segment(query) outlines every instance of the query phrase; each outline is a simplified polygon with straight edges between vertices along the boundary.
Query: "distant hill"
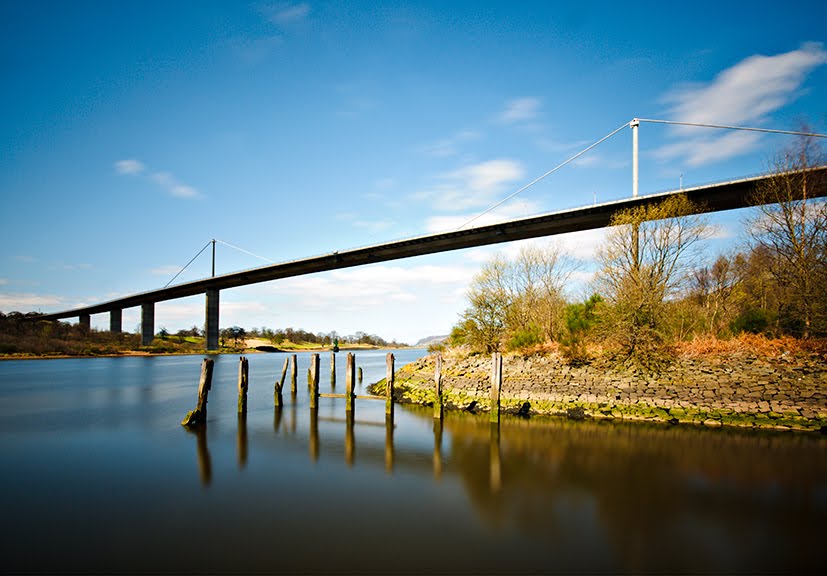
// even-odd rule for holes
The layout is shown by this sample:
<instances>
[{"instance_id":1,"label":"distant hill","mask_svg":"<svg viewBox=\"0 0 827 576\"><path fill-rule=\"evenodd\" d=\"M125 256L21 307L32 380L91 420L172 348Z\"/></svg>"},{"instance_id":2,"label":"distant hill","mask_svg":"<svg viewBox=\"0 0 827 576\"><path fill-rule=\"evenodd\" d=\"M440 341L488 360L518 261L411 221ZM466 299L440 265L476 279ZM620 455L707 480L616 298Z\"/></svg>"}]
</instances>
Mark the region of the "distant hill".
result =
<instances>
[{"instance_id":1,"label":"distant hill","mask_svg":"<svg viewBox=\"0 0 827 576\"><path fill-rule=\"evenodd\" d=\"M449 335L441 335L439 336L430 336L420 339L415 345L415 347L421 347L426 346L437 343L441 343L447 341Z\"/></svg>"}]
</instances>

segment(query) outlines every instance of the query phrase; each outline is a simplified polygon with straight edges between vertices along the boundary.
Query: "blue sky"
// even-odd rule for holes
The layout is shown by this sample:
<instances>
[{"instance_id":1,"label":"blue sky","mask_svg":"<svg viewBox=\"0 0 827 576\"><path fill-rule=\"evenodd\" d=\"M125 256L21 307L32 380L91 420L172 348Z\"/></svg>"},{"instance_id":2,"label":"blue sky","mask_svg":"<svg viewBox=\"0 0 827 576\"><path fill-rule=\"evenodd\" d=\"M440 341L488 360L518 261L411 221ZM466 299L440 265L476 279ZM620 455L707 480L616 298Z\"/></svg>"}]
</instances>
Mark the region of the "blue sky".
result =
<instances>
[{"instance_id":1,"label":"blue sky","mask_svg":"<svg viewBox=\"0 0 827 576\"><path fill-rule=\"evenodd\" d=\"M805 122L814 132L827 132L827 52L824 35L827 8L820 2L570 3L542 2L49 2L0 0L0 311L57 311L165 285L212 237L277 262L457 227L583 148L636 117L797 130ZM288 327L347 334L360 330L406 341L448 332L465 305L463 295L472 276L494 249L487 247L222 291L221 325ZM645 124L640 128L640 194L757 174L790 137ZM631 195L631 132L627 129L478 221L512 218L625 197ZM203 296L156 305L156 328L178 329L203 324ZM572 285L572 297L579 297L593 269L589 263L601 232L564 236L557 240L584 262ZM743 214L716 216L717 232L708 249L711 256L738 244ZM262 265L265 261L218 244L216 268L219 274ZM176 282L210 275L208 250ZM139 321L138 309L124 310L124 329L133 330ZM96 315L92 324L108 327L107 315Z\"/></svg>"}]
</instances>

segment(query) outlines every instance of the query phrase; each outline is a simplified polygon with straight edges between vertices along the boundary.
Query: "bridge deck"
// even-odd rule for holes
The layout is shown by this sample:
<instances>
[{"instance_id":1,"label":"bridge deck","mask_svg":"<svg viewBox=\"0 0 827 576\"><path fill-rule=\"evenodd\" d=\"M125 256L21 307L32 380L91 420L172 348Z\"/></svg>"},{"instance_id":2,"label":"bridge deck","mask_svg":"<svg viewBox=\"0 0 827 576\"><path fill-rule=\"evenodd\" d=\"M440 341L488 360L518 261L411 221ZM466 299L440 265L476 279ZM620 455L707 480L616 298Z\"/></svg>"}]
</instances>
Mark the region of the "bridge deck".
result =
<instances>
[{"instance_id":1,"label":"bridge deck","mask_svg":"<svg viewBox=\"0 0 827 576\"><path fill-rule=\"evenodd\" d=\"M235 272L136 294L90 306L42 315L42 319L53 320L105 312L205 293L209 289L225 289L285 278L448 251L599 228L608 226L613 215L620 210L653 203L676 194L683 194L703 207L705 212L716 212L752 206L751 196L761 184L767 181L771 176L756 177L621 200L472 228L405 239L367 247L347 250ZM813 176L809 194L813 197L827 197L827 165L810 170Z\"/></svg>"}]
</instances>

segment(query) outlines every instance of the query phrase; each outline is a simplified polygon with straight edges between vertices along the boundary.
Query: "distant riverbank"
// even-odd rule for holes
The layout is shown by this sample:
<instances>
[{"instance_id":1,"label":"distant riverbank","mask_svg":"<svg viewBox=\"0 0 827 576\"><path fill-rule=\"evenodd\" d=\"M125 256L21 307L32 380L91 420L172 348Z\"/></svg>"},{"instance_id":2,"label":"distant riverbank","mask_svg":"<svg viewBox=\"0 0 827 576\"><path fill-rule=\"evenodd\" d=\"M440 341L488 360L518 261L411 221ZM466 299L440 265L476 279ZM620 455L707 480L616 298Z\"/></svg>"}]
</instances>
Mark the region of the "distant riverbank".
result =
<instances>
[{"instance_id":1,"label":"distant riverbank","mask_svg":"<svg viewBox=\"0 0 827 576\"><path fill-rule=\"evenodd\" d=\"M714 354L699 356L680 356L658 374L616 368L598 363L582 366L569 366L557 353L529 356L504 356L501 404L504 411L513 413L553 415L577 419L608 419L693 424L709 426L731 426L820 431L827 431L827 361L818 355L795 357L782 353L775 356L761 356L747 352L735 354ZM491 359L483 355L463 356L445 354L443 366L443 397L448 409L488 411ZM396 375L397 401L418 404L433 404L434 355L430 355L402 368Z\"/></svg>"}]
</instances>

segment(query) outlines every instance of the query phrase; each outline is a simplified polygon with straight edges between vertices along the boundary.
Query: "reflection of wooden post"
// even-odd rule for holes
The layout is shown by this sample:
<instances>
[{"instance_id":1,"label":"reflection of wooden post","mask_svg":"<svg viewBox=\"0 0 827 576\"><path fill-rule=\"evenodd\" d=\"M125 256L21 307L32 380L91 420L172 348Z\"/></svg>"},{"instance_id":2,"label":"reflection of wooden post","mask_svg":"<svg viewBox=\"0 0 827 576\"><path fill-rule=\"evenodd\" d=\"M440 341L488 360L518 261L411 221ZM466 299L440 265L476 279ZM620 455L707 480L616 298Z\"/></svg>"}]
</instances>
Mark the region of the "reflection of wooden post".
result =
<instances>
[{"instance_id":1,"label":"reflection of wooden post","mask_svg":"<svg viewBox=\"0 0 827 576\"><path fill-rule=\"evenodd\" d=\"M434 408L434 419L442 419L442 354L437 353L435 360L435 373L434 377L435 383L435 390L433 406Z\"/></svg>"},{"instance_id":2,"label":"reflection of wooden post","mask_svg":"<svg viewBox=\"0 0 827 576\"><path fill-rule=\"evenodd\" d=\"M434 438L433 465L433 470L435 479L439 480L441 479L442 469L441 450L442 440L443 424L442 419L435 419L433 424Z\"/></svg>"},{"instance_id":3,"label":"reflection of wooden post","mask_svg":"<svg viewBox=\"0 0 827 576\"><path fill-rule=\"evenodd\" d=\"M277 405L274 410L274 433L278 433L280 428L283 415L283 409L281 405Z\"/></svg>"},{"instance_id":4,"label":"reflection of wooden post","mask_svg":"<svg viewBox=\"0 0 827 576\"><path fill-rule=\"evenodd\" d=\"M355 420L353 411L348 411L346 414L346 424L345 447L345 456L346 462L349 467L353 467L355 448L355 441L354 428Z\"/></svg>"},{"instance_id":5,"label":"reflection of wooden post","mask_svg":"<svg viewBox=\"0 0 827 576\"><path fill-rule=\"evenodd\" d=\"M320 359L319 354L312 354L311 357L310 380L310 408L317 408L319 395L319 373Z\"/></svg>"},{"instance_id":6,"label":"reflection of wooden post","mask_svg":"<svg viewBox=\"0 0 827 576\"><path fill-rule=\"evenodd\" d=\"M363 372L362 367L358 367L358 382L361 384L363 380Z\"/></svg>"},{"instance_id":7,"label":"reflection of wooden post","mask_svg":"<svg viewBox=\"0 0 827 576\"><path fill-rule=\"evenodd\" d=\"M239 413L238 418L237 449L239 470L246 467L248 450L247 429L246 413Z\"/></svg>"},{"instance_id":8,"label":"reflection of wooden post","mask_svg":"<svg viewBox=\"0 0 827 576\"><path fill-rule=\"evenodd\" d=\"M310 453L311 457L314 462L318 460L319 452L318 418L318 410L314 408L310 410L310 435L309 439Z\"/></svg>"},{"instance_id":9,"label":"reflection of wooden post","mask_svg":"<svg viewBox=\"0 0 827 576\"><path fill-rule=\"evenodd\" d=\"M495 351L492 355L491 380L490 397L490 422L495 423L499 423L500 407L500 393L502 382L502 354Z\"/></svg>"},{"instance_id":10,"label":"reflection of wooden post","mask_svg":"<svg viewBox=\"0 0 827 576\"><path fill-rule=\"evenodd\" d=\"M297 355L292 353L291 358L291 394L295 395L297 392Z\"/></svg>"},{"instance_id":11,"label":"reflection of wooden post","mask_svg":"<svg viewBox=\"0 0 827 576\"><path fill-rule=\"evenodd\" d=\"M248 378L248 360L244 357L240 357L239 361L238 384L238 414L246 414L247 406Z\"/></svg>"},{"instance_id":12,"label":"reflection of wooden post","mask_svg":"<svg viewBox=\"0 0 827 576\"><path fill-rule=\"evenodd\" d=\"M197 424L206 422L207 410L208 393L211 388L211 384L214 362L212 359L204 358L202 364L201 374L199 383L197 405L195 409L187 414L180 424L186 426L191 426Z\"/></svg>"},{"instance_id":13,"label":"reflection of wooden post","mask_svg":"<svg viewBox=\"0 0 827 576\"><path fill-rule=\"evenodd\" d=\"M199 469L200 478L202 485L207 486L211 483L211 461L207 443L206 430L206 426L199 426L194 429L197 439L197 449Z\"/></svg>"},{"instance_id":14,"label":"reflection of wooden post","mask_svg":"<svg viewBox=\"0 0 827 576\"><path fill-rule=\"evenodd\" d=\"M332 387L335 387L336 381L336 357L335 352L331 352L330 355L331 360L330 361L330 383Z\"/></svg>"},{"instance_id":15,"label":"reflection of wooden post","mask_svg":"<svg viewBox=\"0 0 827 576\"><path fill-rule=\"evenodd\" d=\"M274 396L274 406L282 406L282 392L285 379L289 363L289 359L285 357L285 359L280 379L275 383Z\"/></svg>"},{"instance_id":16,"label":"reflection of wooden post","mask_svg":"<svg viewBox=\"0 0 827 576\"><path fill-rule=\"evenodd\" d=\"M490 488L492 493L496 493L500 491L502 485L501 468L500 439L500 434L499 423L490 423Z\"/></svg>"},{"instance_id":17,"label":"reflection of wooden post","mask_svg":"<svg viewBox=\"0 0 827 576\"><path fill-rule=\"evenodd\" d=\"M394 410L393 403L394 373L394 365L395 359L393 353L388 353L386 356L386 405L385 409L386 413L386 419L390 418L391 424L393 421Z\"/></svg>"},{"instance_id":18,"label":"reflection of wooden post","mask_svg":"<svg viewBox=\"0 0 827 576\"><path fill-rule=\"evenodd\" d=\"M390 417L386 417L385 425L386 429L385 444L385 470L389 475L393 470L394 453L393 436L394 426L392 416Z\"/></svg>"},{"instance_id":19,"label":"reflection of wooden post","mask_svg":"<svg viewBox=\"0 0 827 576\"><path fill-rule=\"evenodd\" d=\"M355 370L355 358L354 354L349 352L347 355L346 374L346 390L345 394L346 398L346 412L353 412L354 404Z\"/></svg>"}]
</instances>

